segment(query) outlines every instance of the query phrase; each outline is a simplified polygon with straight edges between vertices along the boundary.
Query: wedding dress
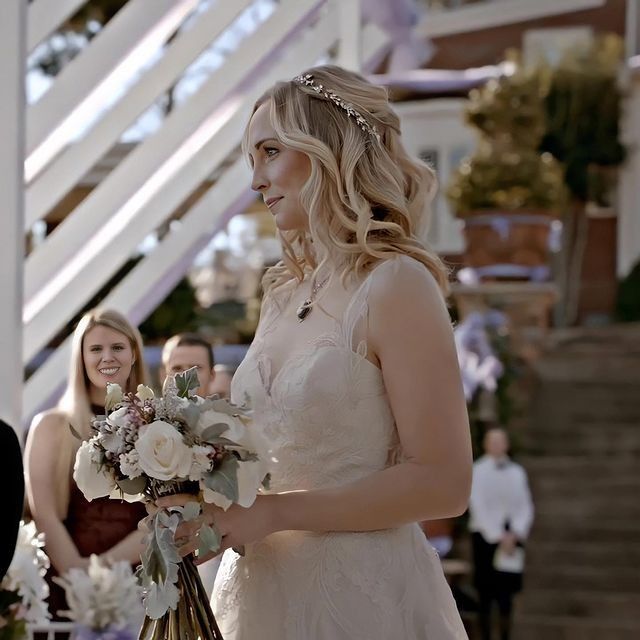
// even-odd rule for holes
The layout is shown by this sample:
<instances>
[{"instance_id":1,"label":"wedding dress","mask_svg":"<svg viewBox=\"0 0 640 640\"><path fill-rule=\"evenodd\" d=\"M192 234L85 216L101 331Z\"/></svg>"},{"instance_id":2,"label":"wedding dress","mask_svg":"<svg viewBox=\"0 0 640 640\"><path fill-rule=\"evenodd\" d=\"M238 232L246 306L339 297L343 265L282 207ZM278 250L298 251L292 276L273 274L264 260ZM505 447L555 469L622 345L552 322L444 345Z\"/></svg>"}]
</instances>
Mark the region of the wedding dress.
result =
<instances>
[{"instance_id":1,"label":"wedding dress","mask_svg":"<svg viewBox=\"0 0 640 640\"><path fill-rule=\"evenodd\" d=\"M211 603L225 640L458 640L467 638L437 555L417 524L386 530L361 533L316 533L292 531L279 532L247 547L244 558L228 550L221 561ZM272 461L270 492L333 487L354 481L385 468L398 448L398 439L379 367L366 358L367 299L372 283L389 278L398 286L406 270L420 270L427 277L421 264L402 255L380 264L360 283L345 293L342 315L323 313L320 302L304 323L298 325L294 307L286 303L295 289L293 285L276 300L266 300L255 339L232 381L232 401L241 402L246 392L254 408L256 427L263 428L270 442ZM296 322L295 331L307 331L308 337L303 347L291 353L285 347L292 334L285 325Z\"/></svg>"}]
</instances>

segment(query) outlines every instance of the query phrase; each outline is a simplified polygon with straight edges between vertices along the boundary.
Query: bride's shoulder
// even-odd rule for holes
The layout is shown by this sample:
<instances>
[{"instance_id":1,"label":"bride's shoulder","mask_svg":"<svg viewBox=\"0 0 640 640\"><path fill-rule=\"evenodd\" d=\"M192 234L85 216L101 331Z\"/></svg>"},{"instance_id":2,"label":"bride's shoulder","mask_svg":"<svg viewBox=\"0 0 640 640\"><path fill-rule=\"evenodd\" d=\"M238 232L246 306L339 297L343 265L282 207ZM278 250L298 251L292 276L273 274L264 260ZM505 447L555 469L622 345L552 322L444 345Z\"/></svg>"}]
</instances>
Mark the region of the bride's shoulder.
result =
<instances>
[{"instance_id":1,"label":"bride's shoulder","mask_svg":"<svg viewBox=\"0 0 640 640\"><path fill-rule=\"evenodd\" d=\"M406 254L398 254L376 264L369 275L371 281L369 298L371 302L383 305L392 304L411 305L417 296L442 299L442 294L436 279L422 262Z\"/></svg>"}]
</instances>

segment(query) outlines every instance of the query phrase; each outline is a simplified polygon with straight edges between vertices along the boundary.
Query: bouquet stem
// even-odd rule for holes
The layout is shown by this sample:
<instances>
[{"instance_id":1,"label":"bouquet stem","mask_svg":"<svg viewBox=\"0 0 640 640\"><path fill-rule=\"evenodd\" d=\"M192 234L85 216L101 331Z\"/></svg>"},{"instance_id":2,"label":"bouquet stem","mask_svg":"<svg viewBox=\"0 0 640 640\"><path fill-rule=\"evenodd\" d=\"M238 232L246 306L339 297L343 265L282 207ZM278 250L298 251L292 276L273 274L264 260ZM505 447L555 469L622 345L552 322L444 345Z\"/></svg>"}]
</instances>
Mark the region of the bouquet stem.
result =
<instances>
[{"instance_id":1,"label":"bouquet stem","mask_svg":"<svg viewBox=\"0 0 640 640\"><path fill-rule=\"evenodd\" d=\"M138 640L223 640L222 636L210 606L209 601L192 556L185 556L178 567L178 580L177 585L180 592L180 600L176 610L170 610L163 616L155 621L146 616Z\"/></svg>"}]
</instances>

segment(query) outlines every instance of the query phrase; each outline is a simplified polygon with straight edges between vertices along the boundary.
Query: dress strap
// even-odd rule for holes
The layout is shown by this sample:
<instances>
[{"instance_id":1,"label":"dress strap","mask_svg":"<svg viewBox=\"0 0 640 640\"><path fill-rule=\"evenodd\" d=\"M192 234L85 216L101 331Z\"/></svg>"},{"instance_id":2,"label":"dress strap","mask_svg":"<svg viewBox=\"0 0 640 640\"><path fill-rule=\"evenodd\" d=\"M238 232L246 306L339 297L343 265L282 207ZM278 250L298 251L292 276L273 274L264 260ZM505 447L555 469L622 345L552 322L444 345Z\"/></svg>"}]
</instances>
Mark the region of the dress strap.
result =
<instances>
[{"instance_id":1,"label":"dress strap","mask_svg":"<svg viewBox=\"0 0 640 640\"><path fill-rule=\"evenodd\" d=\"M374 279L379 272L390 268L398 258L393 257L381 261L373 267L355 291L344 312L342 324L342 334L346 344L353 350L365 357L367 353L367 340L369 325L369 294Z\"/></svg>"}]
</instances>

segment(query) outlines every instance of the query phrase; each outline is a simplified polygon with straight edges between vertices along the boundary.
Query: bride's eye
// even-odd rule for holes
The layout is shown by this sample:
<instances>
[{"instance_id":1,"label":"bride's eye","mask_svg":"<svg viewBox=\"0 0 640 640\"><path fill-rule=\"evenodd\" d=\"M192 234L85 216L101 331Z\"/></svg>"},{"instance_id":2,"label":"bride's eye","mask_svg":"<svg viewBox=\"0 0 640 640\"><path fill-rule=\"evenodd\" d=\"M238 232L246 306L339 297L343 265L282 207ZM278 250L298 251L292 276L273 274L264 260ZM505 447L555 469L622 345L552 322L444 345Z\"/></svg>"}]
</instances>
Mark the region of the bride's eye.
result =
<instances>
[{"instance_id":1,"label":"bride's eye","mask_svg":"<svg viewBox=\"0 0 640 640\"><path fill-rule=\"evenodd\" d=\"M267 158L270 158L274 156L278 153L278 149L271 147L264 147L264 151Z\"/></svg>"}]
</instances>

